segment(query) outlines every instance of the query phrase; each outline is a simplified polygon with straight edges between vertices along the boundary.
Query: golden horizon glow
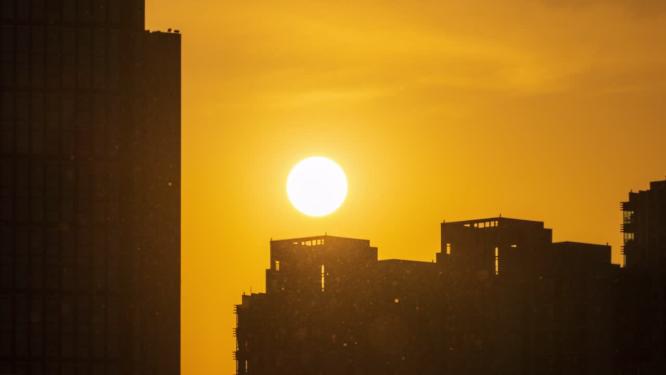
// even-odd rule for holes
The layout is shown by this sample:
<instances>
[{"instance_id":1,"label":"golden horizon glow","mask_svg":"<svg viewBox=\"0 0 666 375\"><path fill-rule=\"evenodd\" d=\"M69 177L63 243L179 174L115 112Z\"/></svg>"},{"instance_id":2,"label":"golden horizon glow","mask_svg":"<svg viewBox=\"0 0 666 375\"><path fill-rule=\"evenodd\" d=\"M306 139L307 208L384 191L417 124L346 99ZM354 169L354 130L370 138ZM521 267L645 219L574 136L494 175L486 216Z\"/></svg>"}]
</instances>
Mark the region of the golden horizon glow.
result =
<instances>
[{"instance_id":1,"label":"golden horizon glow","mask_svg":"<svg viewBox=\"0 0 666 375\"><path fill-rule=\"evenodd\" d=\"M296 209L307 216L320 217L328 215L336 211L343 203L347 195L348 185L347 178L342 168L334 161L328 158L320 156L313 156L302 160L293 167L287 179L286 189L289 200Z\"/></svg>"}]
</instances>

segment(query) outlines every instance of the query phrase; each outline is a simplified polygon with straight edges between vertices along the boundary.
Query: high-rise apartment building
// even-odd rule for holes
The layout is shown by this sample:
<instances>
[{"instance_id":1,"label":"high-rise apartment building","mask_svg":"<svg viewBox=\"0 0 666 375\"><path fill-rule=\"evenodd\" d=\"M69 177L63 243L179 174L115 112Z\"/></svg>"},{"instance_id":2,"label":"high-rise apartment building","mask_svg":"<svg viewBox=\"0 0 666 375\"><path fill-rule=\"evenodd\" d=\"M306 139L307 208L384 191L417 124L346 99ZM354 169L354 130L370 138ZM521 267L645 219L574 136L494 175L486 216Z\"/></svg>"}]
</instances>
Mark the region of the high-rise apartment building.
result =
<instances>
[{"instance_id":1,"label":"high-rise apartment building","mask_svg":"<svg viewBox=\"0 0 666 375\"><path fill-rule=\"evenodd\" d=\"M0 16L0 374L179 374L180 364L180 34L144 31L144 0L2 0Z\"/></svg>"},{"instance_id":2,"label":"high-rise apartment building","mask_svg":"<svg viewBox=\"0 0 666 375\"><path fill-rule=\"evenodd\" d=\"M533 373L559 374L566 373L596 374L612 372L614 353L611 286L618 269L610 264L610 246L567 242L552 243L552 231L541 222L497 217L442 224L442 249L437 255L437 263L394 259L379 260L376 248L367 240L322 236L270 241L271 262L266 274L266 293L245 294L237 308L236 347L237 374L387 374L496 373L500 374Z\"/></svg>"}]
</instances>

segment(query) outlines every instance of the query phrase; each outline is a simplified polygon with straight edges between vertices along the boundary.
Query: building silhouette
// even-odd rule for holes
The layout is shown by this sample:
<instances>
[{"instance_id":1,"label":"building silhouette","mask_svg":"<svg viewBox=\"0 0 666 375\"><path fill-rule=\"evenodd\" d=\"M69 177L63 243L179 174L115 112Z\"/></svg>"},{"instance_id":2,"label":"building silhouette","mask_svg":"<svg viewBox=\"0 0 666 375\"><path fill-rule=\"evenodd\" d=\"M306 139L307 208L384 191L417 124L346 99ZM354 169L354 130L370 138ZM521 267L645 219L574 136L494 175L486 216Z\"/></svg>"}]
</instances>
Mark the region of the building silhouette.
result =
<instances>
[{"instance_id":1,"label":"building silhouette","mask_svg":"<svg viewBox=\"0 0 666 375\"><path fill-rule=\"evenodd\" d=\"M242 303L236 306L237 374L474 374L479 373L510 374L659 374L664 372L664 284L662 278L665 270L656 258L664 257L665 181L652 183L650 191L630 194L630 201L623 204L625 233L635 233L625 242L626 268L611 264L611 248L607 245L552 241L552 231L541 222L498 217L441 224L441 247L434 262L378 259L377 249L364 240L325 236L270 241L270 267L266 272L266 293L243 294Z\"/></svg>"},{"instance_id":2,"label":"building silhouette","mask_svg":"<svg viewBox=\"0 0 666 375\"><path fill-rule=\"evenodd\" d=\"M180 34L144 31L144 0L35 1L3 0L0 10L0 374L178 374L180 365Z\"/></svg>"},{"instance_id":3,"label":"building silhouette","mask_svg":"<svg viewBox=\"0 0 666 375\"><path fill-rule=\"evenodd\" d=\"M622 345L621 349L622 357L618 362L618 366L622 366L626 373L666 373L666 180L651 182L649 190L629 193L628 201L622 203L623 219L622 229L624 236L624 251L626 268L622 275L618 298L618 322L624 329L618 332L618 340Z\"/></svg>"},{"instance_id":4,"label":"building silhouette","mask_svg":"<svg viewBox=\"0 0 666 375\"><path fill-rule=\"evenodd\" d=\"M665 270L666 266L666 180L651 182L649 190L629 193L629 200L622 203L623 219L622 230L624 234L624 247L625 261L627 268L644 270L648 272Z\"/></svg>"}]
</instances>

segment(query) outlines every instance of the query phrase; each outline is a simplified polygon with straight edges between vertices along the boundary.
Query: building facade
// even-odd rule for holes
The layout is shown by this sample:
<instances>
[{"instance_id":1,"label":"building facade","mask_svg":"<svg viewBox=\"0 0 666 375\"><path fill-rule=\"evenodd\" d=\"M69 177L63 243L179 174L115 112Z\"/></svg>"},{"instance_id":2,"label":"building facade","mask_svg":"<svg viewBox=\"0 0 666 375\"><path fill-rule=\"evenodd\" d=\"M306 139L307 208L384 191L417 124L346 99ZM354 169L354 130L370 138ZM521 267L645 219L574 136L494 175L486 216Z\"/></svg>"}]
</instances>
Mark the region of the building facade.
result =
<instances>
[{"instance_id":1,"label":"building facade","mask_svg":"<svg viewBox=\"0 0 666 375\"><path fill-rule=\"evenodd\" d=\"M3 0L0 11L0 276L0 374L178 374L180 369L180 34L144 31L144 0L33 1Z\"/></svg>"}]
</instances>

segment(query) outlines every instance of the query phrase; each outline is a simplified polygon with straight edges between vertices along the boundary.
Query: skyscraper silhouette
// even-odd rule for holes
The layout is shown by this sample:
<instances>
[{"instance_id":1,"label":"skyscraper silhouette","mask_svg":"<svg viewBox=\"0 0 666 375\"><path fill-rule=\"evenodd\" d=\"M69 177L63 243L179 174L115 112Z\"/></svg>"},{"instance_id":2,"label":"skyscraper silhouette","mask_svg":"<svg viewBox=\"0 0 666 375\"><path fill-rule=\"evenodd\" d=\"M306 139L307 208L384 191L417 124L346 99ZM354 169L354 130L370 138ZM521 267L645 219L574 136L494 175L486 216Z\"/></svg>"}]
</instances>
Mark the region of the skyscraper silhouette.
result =
<instances>
[{"instance_id":1,"label":"skyscraper silhouette","mask_svg":"<svg viewBox=\"0 0 666 375\"><path fill-rule=\"evenodd\" d=\"M0 374L179 374L180 368L180 34L144 31L144 0L3 0L0 13Z\"/></svg>"}]
</instances>

